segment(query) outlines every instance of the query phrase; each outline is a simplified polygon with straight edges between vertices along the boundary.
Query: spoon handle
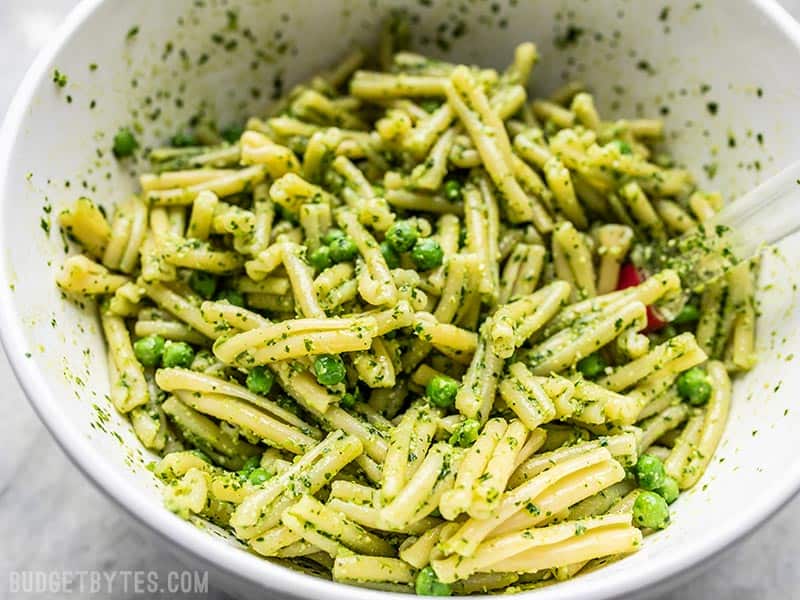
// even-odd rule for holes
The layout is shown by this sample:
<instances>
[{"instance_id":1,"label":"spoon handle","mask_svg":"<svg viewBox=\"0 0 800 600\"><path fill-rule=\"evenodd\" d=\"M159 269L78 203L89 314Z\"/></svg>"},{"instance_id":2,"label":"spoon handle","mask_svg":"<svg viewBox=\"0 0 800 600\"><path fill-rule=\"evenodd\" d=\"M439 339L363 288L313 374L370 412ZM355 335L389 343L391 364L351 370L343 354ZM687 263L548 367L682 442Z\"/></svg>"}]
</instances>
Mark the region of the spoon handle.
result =
<instances>
[{"instance_id":1,"label":"spoon handle","mask_svg":"<svg viewBox=\"0 0 800 600\"><path fill-rule=\"evenodd\" d=\"M800 229L800 161L791 165L725 207L710 220L711 227L723 226L731 230L731 249L738 258L746 260L756 255L762 247L776 242Z\"/></svg>"},{"instance_id":2,"label":"spoon handle","mask_svg":"<svg viewBox=\"0 0 800 600\"><path fill-rule=\"evenodd\" d=\"M663 244L643 244L634 248L632 258L637 267L648 275L666 268L677 270L685 290L700 291L707 284L723 275L735 264L752 259L766 246L778 241L800 229L800 162L796 162L728 205L701 226ZM682 303L680 299L676 299L674 309L679 309Z\"/></svg>"}]
</instances>

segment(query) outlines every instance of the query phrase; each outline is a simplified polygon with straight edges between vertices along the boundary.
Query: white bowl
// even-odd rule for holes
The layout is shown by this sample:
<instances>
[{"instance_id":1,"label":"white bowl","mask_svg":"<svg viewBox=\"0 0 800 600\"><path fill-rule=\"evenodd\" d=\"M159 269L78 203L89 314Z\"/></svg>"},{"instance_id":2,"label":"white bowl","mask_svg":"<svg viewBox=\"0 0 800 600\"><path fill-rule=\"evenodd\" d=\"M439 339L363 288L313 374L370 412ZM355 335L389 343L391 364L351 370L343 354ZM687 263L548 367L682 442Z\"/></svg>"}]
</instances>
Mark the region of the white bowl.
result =
<instances>
[{"instance_id":1,"label":"white bowl","mask_svg":"<svg viewBox=\"0 0 800 600\"><path fill-rule=\"evenodd\" d=\"M117 163L110 154L111 136L121 126L141 122L144 145L163 141L203 105L223 123L260 111L282 80L284 88L336 60L353 42L373 42L381 19L391 7L405 5L421 17L413 29L425 52L488 65L504 66L518 41L533 39L544 57L535 70L535 90L545 93L567 77L579 77L595 91L602 115L656 115L665 106L670 149L708 184L732 196L800 156L797 71L800 60L800 28L776 3L766 0L672 0L668 3L606 0L511 2L495 11L485 2L278 1L240 0L206 2L198 8L193 0L86 0L74 11L32 67L13 102L0 137L0 280L0 331L11 363L35 409L62 447L91 480L141 522L163 535L194 565L214 569L216 583L245 596L279 595L340 600L387 598L387 594L330 583L287 570L242 550L231 538L202 531L163 509L158 484L144 465L153 459L136 441L128 425L110 406L104 349L94 311L62 300L52 278L65 252L55 224L47 236L41 225L82 193L109 207L135 189L130 166ZM602 570L535 592L537 599L615 597L626 593L663 591L756 527L800 488L800 455L794 450L800 415L794 401L800 389L800 375L792 358L800 356L799 316L794 283L800 252L800 238L793 237L763 259L758 328L761 361L753 371L736 382L733 409L721 448L701 483L674 505L672 526L648 539L640 552ZM561 50L553 43L572 27L575 43ZM54 68L66 74L69 82L62 89L53 83ZM713 182L705 181L702 165L717 165ZM226 14L238 12L236 30ZM248 27L256 43L243 35Z\"/></svg>"}]
</instances>

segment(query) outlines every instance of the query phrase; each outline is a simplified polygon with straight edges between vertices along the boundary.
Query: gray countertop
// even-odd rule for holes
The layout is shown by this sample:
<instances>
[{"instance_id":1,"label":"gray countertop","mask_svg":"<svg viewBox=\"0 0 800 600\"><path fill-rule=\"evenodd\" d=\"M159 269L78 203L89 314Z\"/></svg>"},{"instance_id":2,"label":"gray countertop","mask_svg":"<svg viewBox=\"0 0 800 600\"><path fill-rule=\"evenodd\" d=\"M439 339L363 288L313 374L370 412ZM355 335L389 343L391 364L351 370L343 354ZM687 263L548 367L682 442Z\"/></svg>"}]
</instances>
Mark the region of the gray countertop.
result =
<instances>
[{"instance_id":1,"label":"gray countertop","mask_svg":"<svg viewBox=\"0 0 800 600\"><path fill-rule=\"evenodd\" d=\"M60 450L32 411L14 377L4 354L0 353L0 386L4 391L0 438L3 442L0 454L0 598L28 596L22 593L13 593L13 577L23 571L151 571L166 574L183 568L165 548L133 526L121 510L102 495L81 475ZM699 577L661 599L708 598L747 599L766 598L800 598L800 497L792 502L748 539L727 553L725 557ZM33 56L77 0L0 0L0 115L4 114L16 87ZM205 598L218 600L230 597L215 589L213 578ZM116 597L124 598L137 596L136 590L124 591L120 585L114 587ZM784 5L800 17L800 0L785 0ZM45 593L34 595L38 598L51 596Z\"/></svg>"}]
</instances>

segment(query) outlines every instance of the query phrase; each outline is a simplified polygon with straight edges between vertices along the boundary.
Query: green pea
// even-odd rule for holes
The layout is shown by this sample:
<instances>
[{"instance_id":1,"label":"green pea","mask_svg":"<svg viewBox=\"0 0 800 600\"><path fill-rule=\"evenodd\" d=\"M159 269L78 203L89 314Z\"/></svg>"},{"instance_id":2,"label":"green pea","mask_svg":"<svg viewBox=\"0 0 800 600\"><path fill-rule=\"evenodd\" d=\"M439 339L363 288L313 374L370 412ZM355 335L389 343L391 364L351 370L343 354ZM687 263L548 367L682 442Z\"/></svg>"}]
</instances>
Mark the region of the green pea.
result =
<instances>
[{"instance_id":1,"label":"green pea","mask_svg":"<svg viewBox=\"0 0 800 600\"><path fill-rule=\"evenodd\" d=\"M329 246L330 258L337 263L344 262L353 260L358 254L358 249L353 240L348 236L346 236L334 239Z\"/></svg>"},{"instance_id":2,"label":"green pea","mask_svg":"<svg viewBox=\"0 0 800 600\"><path fill-rule=\"evenodd\" d=\"M392 269L398 268L400 265L400 256L385 239L384 241L380 243L380 250L389 268Z\"/></svg>"},{"instance_id":3,"label":"green pea","mask_svg":"<svg viewBox=\"0 0 800 600\"><path fill-rule=\"evenodd\" d=\"M676 164L675 160L669 155L665 153L657 153L652 160L652 162L665 169L674 167Z\"/></svg>"},{"instance_id":4,"label":"green pea","mask_svg":"<svg viewBox=\"0 0 800 600\"><path fill-rule=\"evenodd\" d=\"M659 344L663 343L679 334L677 330L672 324L668 324L657 332L650 334L651 343L655 344Z\"/></svg>"},{"instance_id":5,"label":"green pea","mask_svg":"<svg viewBox=\"0 0 800 600\"><path fill-rule=\"evenodd\" d=\"M184 342L175 342L169 341L165 343L162 359L163 366L168 368L173 367L179 367L188 368L192 363L194 356L194 350L190 345Z\"/></svg>"},{"instance_id":6,"label":"green pea","mask_svg":"<svg viewBox=\"0 0 800 600\"><path fill-rule=\"evenodd\" d=\"M213 297L217 287L217 278L212 274L202 271L192 271L192 272L189 278L189 285L192 290L204 299L209 299Z\"/></svg>"},{"instance_id":7,"label":"green pea","mask_svg":"<svg viewBox=\"0 0 800 600\"><path fill-rule=\"evenodd\" d=\"M457 201L461 199L462 195L461 185L459 181L454 179L450 179L444 182L444 194L446 198L451 201Z\"/></svg>"},{"instance_id":8,"label":"green pea","mask_svg":"<svg viewBox=\"0 0 800 600\"><path fill-rule=\"evenodd\" d=\"M685 304L676 317L672 320L672 324L678 324L676 325L691 323L697 321L700 315L698 307L692 304Z\"/></svg>"},{"instance_id":9,"label":"green pea","mask_svg":"<svg viewBox=\"0 0 800 600\"><path fill-rule=\"evenodd\" d=\"M612 140L612 144L616 145L620 152L620 154L628 155L632 154L632 149L630 145L626 142L622 140Z\"/></svg>"},{"instance_id":10,"label":"green pea","mask_svg":"<svg viewBox=\"0 0 800 600\"><path fill-rule=\"evenodd\" d=\"M635 524L642 527L656 529L661 529L667 526L670 520L669 508L666 501L659 495L653 492L647 491L643 491L637 497L634 503L633 510L633 519Z\"/></svg>"},{"instance_id":11,"label":"green pea","mask_svg":"<svg viewBox=\"0 0 800 600\"><path fill-rule=\"evenodd\" d=\"M221 301L226 301L231 304L237 306L241 307L245 307L245 299L243 294L237 290L231 289L224 289L219 292L216 297L216 300Z\"/></svg>"},{"instance_id":12,"label":"green pea","mask_svg":"<svg viewBox=\"0 0 800 600\"><path fill-rule=\"evenodd\" d=\"M663 483L657 489L653 490L664 499L668 504L672 504L678 497L680 492L677 481L671 477L666 476Z\"/></svg>"},{"instance_id":13,"label":"green pea","mask_svg":"<svg viewBox=\"0 0 800 600\"><path fill-rule=\"evenodd\" d=\"M117 158L122 158L131 156L138 147L138 143L132 132L127 128L121 128L114 137L112 151Z\"/></svg>"},{"instance_id":14,"label":"green pea","mask_svg":"<svg viewBox=\"0 0 800 600\"><path fill-rule=\"evenodd\" d=\"M343 394L339 401L339 406L343 408L350 409L355 407L357 399L356 395L348 392L348 393Z\"/></svg>"},{"instance_id":15,"label":"green pea","mask_svg":"<svg viewBox=\"0 0 800 600\"><path fill-rule=\"evenodd\" d=\"M415 591L417 595L424 596L450 596L452 592L451 586L440 581L431 566L428 566L419 571L416 578L415 585Z\"/></svg>"},{"instance_id":16,"label":"green pea","mask_svg":"<svg viewBox=\"0 0 800 600\"><path fill-rule=\"evenodd\" d=\"M437 100L433 99L425 99L420 102L420 107L424 110L429 113L433 113L441 106L441 102Z\"/></svg>"},{"instance_id":17,"label":"green pea","mask_svg":"<svg viewBox=\"0 0 800 600\"><path fill-rule=\"evenodd\" d=\"M320 246L309 255L309 263L318 271L322 271L327 268L332 264L330 247L326 246Z\"/></svg>"},{"instance_id":18,"label":"green pea","mask_svg":"<svg viewBox=\"0 0 800 600\"><path fill-rule=\"evenodd\" d=\"M386 233L385 239L392 249L399 253L405 252L409 250L413 247L419 236L419 232L415 224L408 221L399 221L392 225Z\"/></svg>"},{"instance_id":19,"label":"green pea","mask_svg":"<svg viewBox=\"0 0 800 600\"><path fill-rule=\"evenodd\" d=\"M677 390L680 396L692 405L696 406L700 406L708 402L712 391L712 386L706 373L701 367L693 367L680 375L677 380Z\"/></svg>"},{"instance_id":20,"label":"green pea","mask_svg":"<svg viewBox=\"0 0 800 600\"><path fill-rule=\"evenodd\" d=\"M274 382L274 374L270 370L263 366L255 366L248 374L246 380L247 388L252 392L263 395L267 395L271 389Z\"/></svg>"},{"instance_id":21,"label":"green pea","mask_svg":"<svg viewBox=\"0 0 800 600\"><path fill-rule=\"evenodd\" d=\"M344 363L338 356L328 355L318 355L314 361L314 372L317 380L320 384L328 386L336 385L345 381L346 371Z\"/></svg>"},{"instance_id":22,"label":"green pea","mask_svg":"<svg viewBox=\"0 0 800 600\"><path fill-rule=\"evenodd\" d=\"M608 365L604 358L598 353L594 353L585 357L578 362L577 365L578 370L588 379L593 379L603 374Z\"/></svg>"},{"instance_id":23,"label":"green pea","mask_svg":"<svg viewBox=\"0 0 800 600\"><path fill-rule=\"evenodd\" d=\"M346 237L346 234L339 229L333 228L328 230L321 238L322 243L326 245L330 245L334 240L339 238Z\"/></svg>"},{"instance_id":24,"label":"green pea","mask_svg":"<svg viewBox=\"0 0 800 600\"><path fill-rule=\"evenodd\" d=\"M411 258L418 269L425 271L438 267L442 264L444 255L442 248L437 241L431 238L423 238L416 241L411 254Z\"/></svg>"},{"instance_id":25,"label":"green pea","mask_svg":"<svg viewBox=\"0 0 800 600\"><path fill-rule=\"evenodd\" d=\"M640 487L649 490L655 490L664 484L666 475L663 464L657 457L647 454L642 454L639 458L636 465L636 472Z\"/></svg>"},{"instance_id":26,"label":"green pea","mask_svg":"<svg viewBox=\"0 0 800 600\"><path fill-rule=\"evenodd\" d=\"M426 387L426 393L432 404L442 408L447 408L453 406L455 402L455 398L458 390L458 382L450 377L442 375L435 375L428 383Z\"/></svg>"},{"instance_id":27,"label":"green pea","mask_svg":"<svg viewBox=\"0 0 800 600\"><path fill-rule=\"evenodd\" d=\"M232 144L238 142L240 138L244 131L242 127L238 125L231 125L220 132L221 137L226 141Z\"/></svg>"},{"instance_id":28,"label":"green pea","mask_svg":"<svg viewBox=\"0 0 800 600\"><path fill-rule=\"evenodd\" d=\"M242 467L241 472L248 474L260 465L260 456L250 456L245 462Z\"/></svg>"},{"instance_id":29,"label":"green pea","mask_svg":"<svg viewBox=\"0 0 800 600\"><path fill-rule=\"evenodd\" d=\"M360 402L364 402L364 397L360 388L357 384L352 392L348 392L344 393L340 399L340 405L344 408L353 408L356 404Z\"/></svg>"},{"instance_id":30,"label":"green pea","mask_svg":"<svg viewBox=\"0 0 800 600\"><path fill-rule=\"evenodd\" d=\"M177 132L172 138L170 143L174 147L188 147L197 145L197 141L195 137L190 133L182 132Z\"/></svg>"},{"instance_id":31,"label":"green pea","mask_svg":"<svg viewBox=\"0 0 800 600\"><path fill-rule=\"evenodd\" d=\"M461 447L467 447L473 444L477 439L481 426L479 421L472 419L466 419L457 425L449 439L450 444Z\"/></svg>"},{"instance_id":32,"label":"green pea","mask_svg":"<svg viewBox=\"0 0 800 600\"><path fill-rule=\"evenodd\" d=\"M262 467L259 467L254 469L249 473L248 478L249 482L254 485L259 485L270 479L272 476L272 474Z\"/></svg>"},{"instance_id":33,"label":"green pea","mask_svg":"<svg viewBox=\"0 0 800 600\"><path fill-rule=\"evenodd\" d=\"M161 360L164 351L165 341L163 337L154 334L136 340L133 346L135 356L142 365L149 367L154 367L158 365Z\"/></svg>"}]
</instances>

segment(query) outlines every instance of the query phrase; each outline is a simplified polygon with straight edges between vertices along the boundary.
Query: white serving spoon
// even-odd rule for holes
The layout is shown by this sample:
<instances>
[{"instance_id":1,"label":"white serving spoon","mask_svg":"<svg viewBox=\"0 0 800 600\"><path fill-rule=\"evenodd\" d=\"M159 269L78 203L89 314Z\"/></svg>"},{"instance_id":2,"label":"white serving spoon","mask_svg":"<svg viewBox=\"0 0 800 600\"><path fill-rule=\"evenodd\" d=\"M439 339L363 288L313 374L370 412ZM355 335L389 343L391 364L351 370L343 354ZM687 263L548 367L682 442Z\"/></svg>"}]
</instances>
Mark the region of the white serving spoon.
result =
<instances>
[{"instance_id":1,"label":"white serving spoon","mask_svg":"<svg viewBox=\"0 0 800 600\"><path fill-rule=\"evenodd\" d=\"M637 268L649 275L667 267L674 269L679 273L684 289L698 291L722 275L734 265L753 258L765 247L775 243L800 229L800 162L796 162L729 204L711 219L697 228L663 244L640 244L634 248L632 259ZM658 308L669 317L678 313L689 293Z\"/></svg>"}]
</instances>

